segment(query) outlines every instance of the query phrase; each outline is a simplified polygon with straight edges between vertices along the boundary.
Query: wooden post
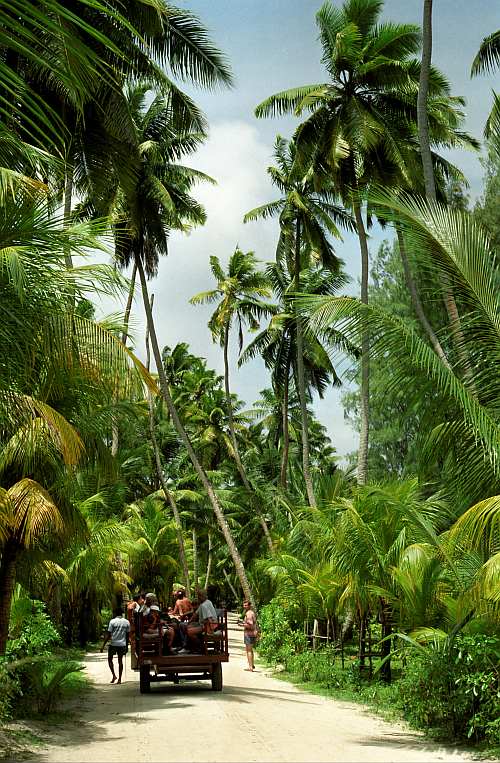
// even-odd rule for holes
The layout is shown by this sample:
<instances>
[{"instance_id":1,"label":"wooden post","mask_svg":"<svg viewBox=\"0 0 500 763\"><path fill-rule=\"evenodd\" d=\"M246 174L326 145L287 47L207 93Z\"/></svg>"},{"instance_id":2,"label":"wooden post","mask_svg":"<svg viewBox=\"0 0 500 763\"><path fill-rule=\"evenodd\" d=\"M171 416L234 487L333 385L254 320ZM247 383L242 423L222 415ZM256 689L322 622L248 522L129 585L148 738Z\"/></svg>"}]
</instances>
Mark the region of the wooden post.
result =
<instances>
[{"instance_id":1,"label":"wooden post","mask_svg":"<svg viewBox=\"0 0 500 763\"><path fill-rule=\"evenodd\" d=\"M313 624L313 641L312 639L313 647L313 651L315 651L316 650L318 634L319 626L318 621L315 617Z\"/></svg>"}]
</instances>

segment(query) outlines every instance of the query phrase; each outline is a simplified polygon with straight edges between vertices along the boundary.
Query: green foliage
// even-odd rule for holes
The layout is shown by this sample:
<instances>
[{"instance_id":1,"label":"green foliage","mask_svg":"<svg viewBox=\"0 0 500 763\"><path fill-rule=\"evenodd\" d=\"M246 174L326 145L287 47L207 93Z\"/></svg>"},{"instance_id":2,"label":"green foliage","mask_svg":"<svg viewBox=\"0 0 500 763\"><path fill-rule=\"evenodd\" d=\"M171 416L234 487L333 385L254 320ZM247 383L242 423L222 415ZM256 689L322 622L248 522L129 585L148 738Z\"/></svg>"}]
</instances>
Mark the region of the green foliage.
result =
<instances>
[{"instance_id":1,"label":"green foliage","mask_svg":"<svg viewBox=\"0 0 500 763\"><path fill-rule=\"evenodd\" d=\"M500 745L500 726L498 722L500 715L500 636L476 635L472 636L460 635L449 645L431 647L411 654L399 685L406 717L414 724L424 728L431 727L440 731L449 739L479 741L486 740L491 744Z\"/></svg>"},{"instance_id":2,"label":"green foliage","mask_svg":"<svg viewBox=\"0 0 500 763\"><path fill-rule=\"evenodd\" d=\"M307 645L307 639L303 633L293 629L286 616L284 608L273 599L271 602L262 608L259 614L259 621L261 632L258 649L263 658L272 664L283 664L287 666L289 661L295 654L304 650Z\"/></svg>"},{"instance_id":3,"label":"green foliage","mask_svg":"<svg viewBox=\"0 0 500 763\"><path fill-rule=\"evenodd\" d=\"M16 710L19 714L24 712L29 713L33 711L42 714L53 712L57 705L63 697L65 689L70 685L70 678L84 670L83 666L72 660L53 658L46 660L34 660L22 669L22 677L20 684L22 691L22 697Z\"/></svg>"},{"instance_id":4,"label":"green foliage","mask_svg":"<svg viewBox=\"0 0 500 763\"><path fill-rule=\"evenodd\" d=\"M20 693L20 684L19 680L13 673L9 666L8 660L4 658L0 658L0 679L2 690L0 693L0 722L5 721L12 717L13 708Z\"/></svg>"},{"instance_id":5,"label":"green foliage","mask_svg":"<svg viewBox=\"0 0 500 763\"><path fill-rule=\"evenodd\" d=\"M308 650L292 655L287 662L287 670L296 676L302 681L318 684L328 689L341 689L352 687L353 673L349 670L343 670L340 665L340 657L337 650L331 646L327 646L315 651Z\"/></svg>"},{"instance_id":6,"label":"green foliage","mask_svg":"<svg viewBox=\"0 0 500 763\"><path fill-rule=\"evenodd\" d=\"M22 605L15 608L11 620L11 632L16 636L8 642L7 654L10 659L18 659L34 655L49 655L52 648L61 643L60 635L52 623L47 613L45 604L40 601L30 601L23 598ZM20 621L21 612L23 616Z\"/></svg>"}]
</instances>

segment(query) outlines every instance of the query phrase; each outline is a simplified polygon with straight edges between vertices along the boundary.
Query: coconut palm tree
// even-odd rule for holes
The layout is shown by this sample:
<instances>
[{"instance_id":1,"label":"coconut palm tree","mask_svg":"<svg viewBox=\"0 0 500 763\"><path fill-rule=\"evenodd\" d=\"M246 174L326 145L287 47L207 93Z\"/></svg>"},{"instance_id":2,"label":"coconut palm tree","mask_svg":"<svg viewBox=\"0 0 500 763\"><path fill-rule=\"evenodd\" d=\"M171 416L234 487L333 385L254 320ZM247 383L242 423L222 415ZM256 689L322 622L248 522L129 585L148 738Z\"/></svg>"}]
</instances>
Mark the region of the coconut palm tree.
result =
<instances>
[{"instance_id":1,"label":"coconut palm tree","mask_svg":"<svg viewBox=\"0 0 500 763\"><path fill-rule=\"evenodd\" d=\"M131 577L140 588L157 592L163 602L167 602L171 592L173 583L178 571L178 563L175 557L177 545L177 535L175 523L168 516L165 511L163 502L151 496L136 504L131 506L127 511L126 523L132 538L129 550Z\"/></svg>"},{"instance_id":2,"label":"coconut palm tree","mask_svg":"<svg viewBox=\"0 0 500 763\"><path fill-rule=\"evenodd\" d=\"M174 159L197 146L200 136L190 138L174 132L166 139L167 149L160 150L158 139L143 146L138 142L134 149L137 163L142 168L137 177L134 194L122 189L123 204L114 226L117 257L126 266L130 261L136 264L140 282L152 352L157 368L161 393L178 434L186 449L206 492L230 550L245 596L253 598L245 573L245 569L218 498L194 449L190 438L173 401L162 360L147 285L147 276L156 275L160 255L167 252L168 239L171 228L185 230L187 226L205 221L204 211L189 194L194 181L202 175L177 165ZM176 126L175 116L169 110L165 116L170 117L172 128ZM165 134L161 125L159 138Z\"/></svg>"},{"instance_id":3,"label":"coconut palm tree","mask_svg":"<svg viewBox=\"0 0 500 763\"><path fill-rule=\"evenodd\" d=\"M303 307L313 311L311 318L315 330L333 325L345 331L352 341L358 340L362 320L369 320L374 332L373 353L390 363L393 382L410 393L414 373L425 373L433 383L442 403L443 420L433 422L422 434L426 446L423 451L425 458L434 461L439 456L450 470L449 480L455 487L456 502L463 509L495 490L500 478L498 449L499 435L498 408L499 392L498 379L500 336L498 324L500 275L496 260L490 256L490 245L486 234L466 211L423 202L407 196L380 193L377 201L388 209L393 203L392 212L418 244L419 261L429 274L438 272L445 276L467 309L467 321L463 324L464 348L471 359L472 379L461 378L454 369L447 368L416 332L402 320L382 309L363 305L353 298L303 298Z\"/></svg>"},{"instance_id":4,"label":"coconut palm tree","mask_svg":"<svg viewBox=\"0 0 500 763\"><path fill-rule=\"evenodd\" d=\"M259 117L309 111L313 113L297 129L295 136L298 151L307 167L312 160L316 174L327 178L341 193L345 204L353 211L359 240L362 267L361 282L361 300L367 305L369 268L366 223L363 217L363 198L370 184L384 185L397 184L404 173L404 159L398 143L398 129L403 120L415 121L416 93L420 67L413 57L420 47L420 30L413 24L377 23L383 6L381 0L346 0L341 9L336 9L329 0L323 4L316 17L323 51L322 59L330 78L329 82L296 88L273 95L257 107L256 113ZM367 326L361 338L361 427L358 457L358 481L362 484L366 483L369 427L369 332ZM443 79L433 71L433 87L443 85Z\"/></svg>"},{"instance_id":5,"label":"coconut palm tree","mask_svg":"<svg viewBox=\"0 0 500 763\"><path fill-rule=\"evenodd\" d=\"M263 205L247 213L244 218L245 222L279 216L281 230L278 248L278 258L284 261L291 276L295 293L299 294L301 283L301 271L307 268L312 261L318 261L333 271L338 270L339 263L334 252L328 236L340 237L337 224L350 225L349 216L337 205L333 188L324 188L320 195L315 189L312 171L304 172L303 168L296 160L296 147L294 142L289 143L278 135L275 144L274 156L278 166L269 167L268 171L274 183L283 195L280 199ZM304 479L309 503L312 507L316 503L310 470L309 441L307 422L304 359L304 340L302 327L298 319L296 325L296 355L297 383L302 413L302 439Z\"/></svg>"},{"instance_id":6,"label":"coconut palm tree","mask_svg":"<svg viewBox=\"0 0 500 763\"><path fill-rule=\"evenodd\" d=\"M243 363L258 354L262 357L266 365L272 372L273 383L282 396L283 445L281 464L281 483L285 488L289 447L289 409L290 387L292 382L292 396L299 388L299 378L297 340L297 322L291 298L296 291L295 282L278 263L267 268L268 277L273 286L273 292L279 301L278 312L272 318L269 325L252 340L242 354L239 362ZM307 403L313 388L322 399L329 383L336 387L341 383L329 354L329 349L341 349L351 354L356 351L339 332L334 330L323 335L307 332L303 339L302 363L304 370L308 443L307 448L309 461L309 415L307 411ZM333 294L346 283L346 276L340 272L334 274L331 270L311 267L302 271L300 278L300 293L305 294ZM301 404L301 433L304 429L303 408Z\"/></svg>"},{"instance_id":7,"label":"coconut palm tree","mask_svg":"<svg viewBox=\"0 0 500 763\"><path fill-rule=\"evenodd\" d=\"M227 274L222 268L219 260L215 255L210 258L211 271L217 282L216 289L199 293L190 299L191 304L212 303L219 300L217 307L210 319L208 325L214 341L218 341L223 348L224 362L224 382L229 420L229 426L236 464L243 483L248 491L252 491L242 463L234 428L232 398L231 400L229 373L229 349L231 328L235 322L238 328L239 355L241 354L243 343L243 330L245 326L251 331L257 331L260 320L271 312L272 308L266 300L270 298L271 292L265 273L256 269L259 263L253 252L244 253L237 247L229 260Z\"/></svg>"}]
</instances>

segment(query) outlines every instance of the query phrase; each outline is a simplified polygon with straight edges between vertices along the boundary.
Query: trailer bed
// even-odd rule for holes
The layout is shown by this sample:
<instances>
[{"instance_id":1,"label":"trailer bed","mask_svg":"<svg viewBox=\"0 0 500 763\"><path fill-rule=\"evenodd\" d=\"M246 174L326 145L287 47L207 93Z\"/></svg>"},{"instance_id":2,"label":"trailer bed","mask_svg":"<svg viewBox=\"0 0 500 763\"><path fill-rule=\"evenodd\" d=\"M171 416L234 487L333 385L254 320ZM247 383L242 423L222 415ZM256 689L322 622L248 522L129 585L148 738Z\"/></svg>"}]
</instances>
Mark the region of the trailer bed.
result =
<instances>
[{"instance_id":1,"label":"trailer bed","mask_svg":"<svg viewBox=\"0 0 500 763\"><path fill-rule=\"evenodd\" d=\"M137 663L140 675L140 693L149 693L151 689L151 684L166 681L178 684L182 681L188 681L211 680L213 691L221 691L223 687L222 663L229 661L227 622L227 610L217 610L219 623L217 630L214 634L202 636L201 647L203 653L183 654L163 654L163 637L151 638L145 638L141 631L136 643Z\"/></svg>"}]
</instances>

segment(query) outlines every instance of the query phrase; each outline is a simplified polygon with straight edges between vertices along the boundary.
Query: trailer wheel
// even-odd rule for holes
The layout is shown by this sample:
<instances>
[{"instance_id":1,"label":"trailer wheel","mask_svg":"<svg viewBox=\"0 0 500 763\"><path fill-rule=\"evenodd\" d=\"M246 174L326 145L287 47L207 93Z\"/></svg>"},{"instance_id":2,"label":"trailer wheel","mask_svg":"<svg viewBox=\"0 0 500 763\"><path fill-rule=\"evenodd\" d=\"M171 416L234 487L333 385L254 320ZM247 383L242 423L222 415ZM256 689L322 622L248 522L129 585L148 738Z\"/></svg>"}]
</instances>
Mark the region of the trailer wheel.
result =
<instances>
[{"instance_id":1,"label":"trailer wheel","mask_svg":"<svg viewBox=\"0 0 500 763\"><path fill-rule=\"evenodd\" d=\"M150 677L150 670L149 666L140 666L140 693L142 694L149 693L151 688Z\"/></svg>"},{"instance_id":2,"label":"trailer wheel","mask_svg":"<svg viewBox=\"0 0 500 763\"><path fill-rule=\"evenodd\" d=\"M212 664L212 691L222 691L223 686L222 667L221 662Z\"/></svg>"}]
</instances>

